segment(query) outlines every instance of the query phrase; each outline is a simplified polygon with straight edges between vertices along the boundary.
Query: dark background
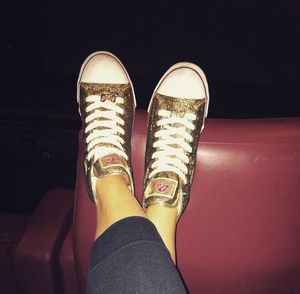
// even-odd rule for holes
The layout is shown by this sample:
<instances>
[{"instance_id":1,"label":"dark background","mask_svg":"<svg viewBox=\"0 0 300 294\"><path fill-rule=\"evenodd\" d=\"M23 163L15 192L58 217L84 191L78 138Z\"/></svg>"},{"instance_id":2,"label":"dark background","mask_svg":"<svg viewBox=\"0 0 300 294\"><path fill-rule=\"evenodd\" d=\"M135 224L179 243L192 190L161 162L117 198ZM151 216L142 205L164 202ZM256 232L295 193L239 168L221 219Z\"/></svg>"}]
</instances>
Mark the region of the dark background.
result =
<instances>
[{"instance_id":1,"label":"dark background","mask_svg":"<svg viewBox=\"0 0 300 294\"><path fill-rule=\"evenodd\" d=\"M3 71L2 96L0 104L0 124L1 177L2 191L0 201L0 210L11 212L31 212L47 190L52 187L74 188L76 163L77 135L80 125L76 102L76 80L81 64L88 55L98 50L108 50L118 56L126 67L135 86L139 108L146 109L153 89L161 76L174 62L189 61L196 63L205 71L210 85L211 98L209 118L239 118L300 117L299 98L300 7L297 0L291 1L144 1L99 1L95 4L84 0L80 3L47 1L43 3L11 2L4 13Z\"/></svg>"}]
</instances>

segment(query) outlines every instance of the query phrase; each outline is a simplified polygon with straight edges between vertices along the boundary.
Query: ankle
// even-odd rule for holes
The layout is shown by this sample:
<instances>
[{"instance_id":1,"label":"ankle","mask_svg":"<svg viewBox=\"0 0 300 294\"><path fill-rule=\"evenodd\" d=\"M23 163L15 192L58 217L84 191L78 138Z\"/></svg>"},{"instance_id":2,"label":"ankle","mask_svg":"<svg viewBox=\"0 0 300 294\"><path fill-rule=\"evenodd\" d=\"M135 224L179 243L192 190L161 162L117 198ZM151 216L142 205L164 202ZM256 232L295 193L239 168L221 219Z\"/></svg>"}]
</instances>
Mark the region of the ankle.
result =
<instances>
[{"instance_id":1,"label":"ankle","mask_svg":"<svg viewBox=\"0 0 300 294\"><path fill-rule=\"evenodd\" d=\"M120 175L108 175L101 178L98 178L96 182L96 190L97 196L101 196L105 194L114 193L114 191L122 190L126 191L126 190L130 191L128 185L128 181L124 176Z\"/></svg>"},{"instance_id":2,"label":"ankle","mask_svg":"<svg viewBox=\"0 0 300 294\"><path fill-rule=\"evenodd\" d=\"M146 209L146 213L149 218L155 221L156 220L157 220L162 223L168 224L171 227L176 227L178 210L177 207L170 207L155 205L151 205Z\"/></svg>"}]
</instances>

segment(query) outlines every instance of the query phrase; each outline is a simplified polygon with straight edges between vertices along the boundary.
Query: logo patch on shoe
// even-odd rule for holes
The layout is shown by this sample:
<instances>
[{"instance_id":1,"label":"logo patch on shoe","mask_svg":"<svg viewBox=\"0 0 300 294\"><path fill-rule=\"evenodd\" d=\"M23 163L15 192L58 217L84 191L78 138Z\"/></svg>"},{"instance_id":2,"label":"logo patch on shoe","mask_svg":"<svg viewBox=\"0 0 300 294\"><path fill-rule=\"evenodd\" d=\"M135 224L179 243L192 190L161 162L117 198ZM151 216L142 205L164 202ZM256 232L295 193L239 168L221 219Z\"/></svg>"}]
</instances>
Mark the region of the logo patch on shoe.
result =
<instances>
[{"instance_id":1,"label":"logo patch on shoe","mask_svg":"<svg viewBox=\"0 0 300 294\"><path fill-rule=\"evenodd\" d=\"M145 196L147 198L153 196L160 196L165 197L171 199L173 198L177 188L178 183L176 180L165 178L155 178L151 179L149 184L147 188L146 187Z\"/></svg>"},{"instance_id":2,"label":"logo patch on shoe","mask_svg":"<svg viewBox=\"0 0 300 294\"><path fill-rule=\"evenodd\" d=\"M102 93L100 98L101 102L106 102L104 101L108 100L114 103L116 100L117 95L116 94L104 92L105 93Z\"/></svg>"},{"instance_id":3,"label":"logo patch on shoe","mask_svg":"<svg viewBox=\"0 0 300 294\"><path fill-rule=\"evenodd\" d=\"M126 164L126 162L124 158L119 156L120 155L115 154L111 154L106 156L105 156L100 159L101 168L105 168L109 166L125 166Z\"/></svg>"}]
</instances>

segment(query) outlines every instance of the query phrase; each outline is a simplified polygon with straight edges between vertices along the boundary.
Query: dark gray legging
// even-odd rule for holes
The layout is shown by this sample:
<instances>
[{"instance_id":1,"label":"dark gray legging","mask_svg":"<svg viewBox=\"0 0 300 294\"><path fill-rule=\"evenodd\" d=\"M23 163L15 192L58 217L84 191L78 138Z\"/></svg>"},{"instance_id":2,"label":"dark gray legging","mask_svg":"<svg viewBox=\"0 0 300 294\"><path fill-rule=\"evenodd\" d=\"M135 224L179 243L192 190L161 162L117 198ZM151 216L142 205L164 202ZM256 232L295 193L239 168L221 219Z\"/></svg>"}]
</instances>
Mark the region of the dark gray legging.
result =
<instances>
[{"instance_id":1,"label":"dark gray legging","mask_svg":"<svg viewBox=\"0 0 300 294\"><path fill-rule=\"evenodd\" d=\"M123 293L156 293L187 293L185 287L176 267L173 262L168 251L158 233L154 225L147 219L140 217L129 217L114 224L109 228L94 242L92 250L89 274L88 275L88 294L95 293L114 293L118 294Z\"/></svg>"}]
</instances>

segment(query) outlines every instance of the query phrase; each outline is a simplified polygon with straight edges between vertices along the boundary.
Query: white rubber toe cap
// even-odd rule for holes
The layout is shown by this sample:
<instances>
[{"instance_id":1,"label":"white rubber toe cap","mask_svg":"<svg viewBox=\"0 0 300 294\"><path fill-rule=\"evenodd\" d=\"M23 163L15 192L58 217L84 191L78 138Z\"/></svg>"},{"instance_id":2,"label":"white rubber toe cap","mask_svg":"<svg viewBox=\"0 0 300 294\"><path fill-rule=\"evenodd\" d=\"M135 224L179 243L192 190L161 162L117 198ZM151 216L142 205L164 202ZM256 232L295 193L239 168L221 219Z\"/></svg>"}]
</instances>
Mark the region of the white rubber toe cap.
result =
<instances>
[{"instance_id":1,"label":"white rubber toe cap","mask_svg":"<svg viewBox=\"0 0 300 294\"><path fill-rule=\"evenodd\" d=\"M170 71L164 78L159 86L157 90L158 93L169 96L181 98L199 99L203 99L206 95L206 91L204 82L198 72L192 68L184 65L182 67L178 67Z\"/></svg>"},{"instance_id":2,"label":"white rubber toe cap","mask_svg":"<svg viewBox=\"0 0 300 294\"><path fill-rule=\"evenodd\" d=\"M121 84L125 84L129 82L128 75L124 67L120 61L112 54L107 52L101 51L103 52L97 52L89 56L82 65L81 74L79 78L79 82L94 83L100 83Z\"/></svg>"}]
</instances>

